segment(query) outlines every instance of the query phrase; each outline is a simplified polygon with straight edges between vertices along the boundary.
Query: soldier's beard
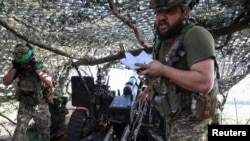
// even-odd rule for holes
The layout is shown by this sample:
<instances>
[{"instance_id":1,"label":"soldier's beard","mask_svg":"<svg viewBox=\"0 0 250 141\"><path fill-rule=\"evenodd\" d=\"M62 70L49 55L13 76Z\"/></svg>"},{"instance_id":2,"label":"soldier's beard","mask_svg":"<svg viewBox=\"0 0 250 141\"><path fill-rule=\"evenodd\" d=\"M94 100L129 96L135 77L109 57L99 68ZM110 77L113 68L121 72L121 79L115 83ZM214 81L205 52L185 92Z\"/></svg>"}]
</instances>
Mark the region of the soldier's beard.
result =
<instances>
[{"instance_id":1,"label":"soldier's beard","mask_svg":"<svg viewBox=\"0 0 250 141\"><path fill-rule=\"evenodd\" d=\"M170 28L169 26L169 30L167 32L163 33L159 32L159 28L157 26L157 31L159 35L159 39L161 40L165 40L169 39L178 35L185 24L184 20L186 20L182 17L175 23L177 24L173 24Z\"/></svg>"}]
</instances>

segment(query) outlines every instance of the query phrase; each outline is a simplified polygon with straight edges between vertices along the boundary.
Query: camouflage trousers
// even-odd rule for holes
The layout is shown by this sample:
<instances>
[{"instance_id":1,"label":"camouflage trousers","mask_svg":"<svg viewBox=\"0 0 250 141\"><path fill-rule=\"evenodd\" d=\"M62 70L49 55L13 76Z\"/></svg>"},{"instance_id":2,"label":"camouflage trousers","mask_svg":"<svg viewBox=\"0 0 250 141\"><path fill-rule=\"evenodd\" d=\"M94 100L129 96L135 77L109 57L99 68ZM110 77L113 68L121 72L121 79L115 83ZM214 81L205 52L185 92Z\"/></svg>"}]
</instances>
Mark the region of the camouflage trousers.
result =
<instances>
[{"instance_id":1,"label":"camouflage trousers","mask_svg":"<svg viewBox=\"0 0 250 141\"><path fill-rule=\"evenodd\" d=\"M177 118L173 119L166 118L166 135L167 141L207 141L208 139L208 125L211 124L211 119L207 119L200 121L195 121L190 118L187 116L178 116Z\"/></svg>"},{"instance_id":2,"label":"camouflage trousers","mask_svg":"<svg viewBox=\"0 0 250 141\"><path fill-rule=\"evenodd\" d=\"M15 130L14 133L12 141L24 141L26 135L27 129L29 126L29 122L33 119L34 120L38 135L38 141L49 141L50 139L50 134L51 116L48 105L45 101L35 106L27 105L20 102L17 117L17 125Z\"/></svg>"}]
</instances>

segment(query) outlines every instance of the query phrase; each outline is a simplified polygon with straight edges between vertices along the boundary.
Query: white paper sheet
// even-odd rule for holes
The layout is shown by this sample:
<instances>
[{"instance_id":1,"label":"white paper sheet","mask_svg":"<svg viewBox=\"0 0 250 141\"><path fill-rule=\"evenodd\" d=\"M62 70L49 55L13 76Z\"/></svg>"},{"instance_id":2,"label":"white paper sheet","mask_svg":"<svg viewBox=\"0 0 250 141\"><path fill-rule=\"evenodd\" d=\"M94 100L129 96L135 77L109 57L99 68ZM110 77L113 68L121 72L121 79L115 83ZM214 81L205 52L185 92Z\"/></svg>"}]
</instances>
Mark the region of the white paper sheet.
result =
<instances>
[{"instance_id":1,"label":"white paper sheet","mask_svg":"<svg viewBox=\"0 0 250 141\"><path fill-rule=\"evenodd\" d=\"M134 56L129 52L125 52L125 58L120 60L120 62L130 69L139 69L139 67L138 67L133 64L138 63L147 64L151 62L152 61L153 61L151 57L144 51L142 51L138 56Z\"/></svg>"}]
</instances>

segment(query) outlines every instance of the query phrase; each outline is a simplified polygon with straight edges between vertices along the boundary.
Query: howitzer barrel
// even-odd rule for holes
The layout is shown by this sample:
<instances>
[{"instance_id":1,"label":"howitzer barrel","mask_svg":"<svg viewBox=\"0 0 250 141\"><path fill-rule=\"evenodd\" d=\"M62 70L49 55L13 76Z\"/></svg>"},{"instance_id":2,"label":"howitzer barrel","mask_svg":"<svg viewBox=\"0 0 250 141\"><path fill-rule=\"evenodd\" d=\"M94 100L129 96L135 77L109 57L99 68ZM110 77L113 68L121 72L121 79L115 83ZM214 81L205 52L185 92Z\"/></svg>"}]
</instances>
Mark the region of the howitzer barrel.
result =
<instances>
[{"instance_id":1,"label":"howitzer barrel","mask_svg":"<svg viewBox=\"0 0 250 141\"><path fill-rule=\"evenodd\" d=\"M137 73L134 73L129 79L126 83L125 86L123 90L123 95L129 95L131 96L131 100L135 100L136 96L138 92L138 88L139 90L142 85L142 83L138 77L139 77Z\"/></svg>"},{"instance_id":2,"label":"howitzer barrel","mask_svg":"<svg viewBox=\"0 0 250 141\"><path fill-rule=\"evenodd\" d=\"M109 107L109 120L113 122L113 123L128 124L132 120L131 117L132 113L134 113L134 109L136 109L136 97L138 92L142 85L142 83L139 78L137 73L134 73L131 77L130 76L128 81L127 81L123 90L123 95L119 96L116 96L111 103Z\"/></svg>"}]
</instances>

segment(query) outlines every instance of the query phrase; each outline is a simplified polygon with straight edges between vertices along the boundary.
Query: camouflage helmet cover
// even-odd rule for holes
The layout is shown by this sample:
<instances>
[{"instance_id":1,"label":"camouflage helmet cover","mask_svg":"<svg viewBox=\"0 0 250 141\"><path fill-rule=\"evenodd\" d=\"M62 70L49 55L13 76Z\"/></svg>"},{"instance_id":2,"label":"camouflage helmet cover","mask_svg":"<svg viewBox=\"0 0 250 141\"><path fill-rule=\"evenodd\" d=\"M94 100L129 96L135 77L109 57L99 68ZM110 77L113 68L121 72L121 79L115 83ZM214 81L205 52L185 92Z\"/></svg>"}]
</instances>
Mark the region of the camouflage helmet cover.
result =
<instances>
[{"instance_id":1,"label":"camouflage helmet cover","mask_svg":"<svg viewBox=\"0 0 250 141\"><path fill-rule=\"evenodd\" d=\"M151 0L150 2L150 6L152 9L163 8L161 7L168 8L176 6L187 6L194 0Z\"/></svg>"},{"instance_id":2,"label":"camouflage helmet cover","mask_svg":"<svg viewBox=\"0 0 250 141\"><path fill-rule=\"evenodd\" d=\"M31 58L33 54L33 52L32 48L29 47L25 45L21 44L17 44L15 47L13 55L14 55L14 59L19 63L21 63L25 62Z\"/></svg>"}]
</instances>

